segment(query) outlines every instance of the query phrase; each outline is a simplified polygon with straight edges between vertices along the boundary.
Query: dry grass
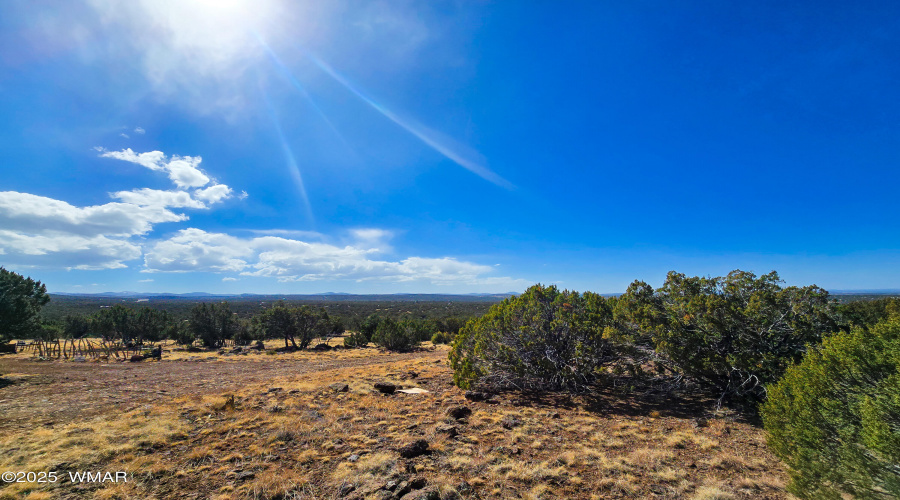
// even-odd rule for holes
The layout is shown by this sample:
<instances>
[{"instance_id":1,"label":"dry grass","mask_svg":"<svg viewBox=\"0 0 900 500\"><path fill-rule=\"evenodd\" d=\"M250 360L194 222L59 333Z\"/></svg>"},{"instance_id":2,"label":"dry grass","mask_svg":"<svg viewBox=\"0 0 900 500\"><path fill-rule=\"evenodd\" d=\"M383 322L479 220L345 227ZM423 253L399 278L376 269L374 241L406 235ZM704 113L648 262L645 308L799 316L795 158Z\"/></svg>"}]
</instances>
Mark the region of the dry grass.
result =
<instances>
[{"instance_id":1,"label":"dry grass","mask_svg":"<svg viewBox=\"0 0 900 500\"><path fill-rule=\"evenodd\" d=\"M9 432L0 439L0 470L129 470L135 479L127 484L92 485L80 494L97 498L161 498L184 497L229 499L252 498L336 498L343 487L347 498L380 498L379 488L420 476L447 498L581 498L784 498L785 469L766 451L761 430L744 423L714 419L708 427L696 428L690 416L678 417L649 412L645 415L596 410L596 401L574 400L562 405L551 400L515 405L518 395L501 395L499 404L467 403L461 391L451 385L445 345L405 360L370 349L220 357L214 361L235 366L234 379L220 380L218 391L159 396L154 404L121 413L113 405L91 420ZM0 488L0 498L52 498L73 493L73 485L12 484ZM287 363L307 371L293 375L280 372L263 382L243 383L241 374L262 362ZM421 395L382 395L372 390L372 383L384 380L431 391ZM418 438L428 440L431 453L412 459L400 458L397 448ZM474 410L468 420L456 423L445 414L448 407L465 404ZM358 367L350 363L362 355L385 361ZM334 381L349 384L350 392L336 393L326 386ZM459 436L452 437L435 429L448 423L456 426ZM197 378L211 362L198 362ZM225 404L227 395L235 396L233 408ZM34 405L47 404L35 395ZM511 429L500 424L515 420ZM308 369L318 362L323 369Z\"/></svg>"}]
</instances>

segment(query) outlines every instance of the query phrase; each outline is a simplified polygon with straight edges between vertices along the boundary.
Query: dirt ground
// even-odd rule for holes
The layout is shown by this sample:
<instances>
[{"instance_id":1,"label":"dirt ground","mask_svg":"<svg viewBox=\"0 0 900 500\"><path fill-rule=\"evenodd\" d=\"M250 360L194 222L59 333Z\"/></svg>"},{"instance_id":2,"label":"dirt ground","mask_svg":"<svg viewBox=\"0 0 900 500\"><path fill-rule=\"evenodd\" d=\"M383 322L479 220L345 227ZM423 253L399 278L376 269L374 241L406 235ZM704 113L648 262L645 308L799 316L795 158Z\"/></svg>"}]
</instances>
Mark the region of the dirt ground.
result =
<instances>
[{"instance_id":1,"label":"dirt ground","mask_svg":"<svg viewBox=\"0 0 900 500\"><path fill-rule=\"evenodd\" d=\"M0 471L128 471L130 481L113 483L0 483L0 499L90 498L281 499L318 498L433 500L497 498L559 498L790 499L784 488L787 478L783 465L766 449L764 431L732 414L711 415L712 404L707 398L682 395L653 399L611 387L581 396L498 393L486 401L470 401L453 383L445 346L431 346L413 353L388 353L367 349L226 355L215 353L167 353L161 361L96 363L64 361L36 361L24 354L0 357L0 451ZM373 388L377 381L428 391L418 394L383 394ZM453 409L467 408L458 416Z\"/></svg>"},{"instance_id":2,"label":"dirt ground","mask_svg":"<svg viewBox=\"0 0 900 500\"><path fill-rule=\"evenodd\" d=\"M424 353L381 353L369 348L366 357L326 356L297 357L302 353L269 356L253 353L246 357L229 358L209 353L192 356L183 353L179 359L170 360L168 355L160 362L147 361L142 363L116 362L107 363L50 361L35 361L27 355L0 356L0 375L6 382L0 381L0 431L69 422L113 411L129 411L142 405L163 401L182 395L234 392L244 386L262 384L274 379L312 374L333 369L360 367L421 358ZM188 362L187 357L197 358Z\"/></svg>"}]
</instances>

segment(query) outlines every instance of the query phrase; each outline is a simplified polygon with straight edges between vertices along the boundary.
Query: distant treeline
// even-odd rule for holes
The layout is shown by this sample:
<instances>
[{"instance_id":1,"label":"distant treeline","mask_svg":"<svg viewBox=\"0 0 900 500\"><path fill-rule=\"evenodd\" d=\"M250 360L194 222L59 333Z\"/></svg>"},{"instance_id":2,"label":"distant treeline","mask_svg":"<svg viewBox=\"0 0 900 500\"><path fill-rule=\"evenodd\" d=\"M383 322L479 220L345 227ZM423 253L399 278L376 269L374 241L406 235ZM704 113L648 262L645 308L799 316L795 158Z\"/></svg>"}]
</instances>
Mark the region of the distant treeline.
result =
<instances>
[{"instance_id":1,"label":"distant treeline","mask_svg":"<svg viewBox=\"0 0 900 500\"><path fill-rule=\"evenodd\" d=\"M105 297L78 295L51 295L51 301L41 309L41 318L47 322L58 322L71 315L92 315L103 309L118 305L134 310L149 307L166 312L175 320L189 319L193 307L200 303L228 303L230 310L242 318L250 318L276 303L281 302L290 307L306 306L317 310L324 309L331 315L341 317L349 325L356 325L372 314L395 319L439 319L453 317L473 317L482 315L493 305L507 296L404 295L400 296L382 295L364 296L324 295L313 298L309 296L279 296L187 297L179 296L157 297ZM418 300L418 298L428 298L433 300ZM446 300L434 300L439 297Z\"/></svg>"},{"instance_id":2,"label":"distant treeline","mask_svg":"<svg viewBox=\"0 0 900 500\"><path fill-rule=\"evenodd\" d=\"M234 310L229 302L195 301L181 318L164 309L148 306L146 302L97 306L91 314L71 313L57 320L45 320L31 334L32 338L55 342L59 339L100 338L104 341L129 346L152 344L164 340L172 340L187 346L198 344L208 348L219 348L231 343L242 347L256 342L261 349L263 340L283 339L285 349L305 349L317 338L325 341L351 330L344 342L345 347L362 347L371 342L389 350L407 350L426 340L441 343L447 343L472 316L455 316L447 314L453 311L452 304L429 303L420 308L412 301L401 305L357 303L349 317L339 316L324 306L319 308L282 301L254 304L255 313L242 315ZM409 306L420 312L415 316ZM360 315L373 310L365 318Z\"/></svg>"}]
</instances>

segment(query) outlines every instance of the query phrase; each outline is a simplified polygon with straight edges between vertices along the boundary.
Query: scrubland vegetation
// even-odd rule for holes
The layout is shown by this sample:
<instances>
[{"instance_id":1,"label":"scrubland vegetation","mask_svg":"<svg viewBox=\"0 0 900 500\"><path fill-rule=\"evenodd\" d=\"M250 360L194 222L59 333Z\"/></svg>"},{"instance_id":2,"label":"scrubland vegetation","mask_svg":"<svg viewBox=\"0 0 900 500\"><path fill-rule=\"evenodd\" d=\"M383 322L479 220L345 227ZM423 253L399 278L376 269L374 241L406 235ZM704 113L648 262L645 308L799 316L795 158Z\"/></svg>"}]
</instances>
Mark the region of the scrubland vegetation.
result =
<instances>
[{"instance_id":1,"label":"scrubland vegetation","mask_svg":"<svg viewBox=\"0 0 900 500\"><path fill-rule=\"evenodd\" d=\"M9 420L2 428L0 470L129 470L135 481L113 484L0 484L0 498L96 497L101 498L516 498L896 498L900 493L900 299L839 303L817 286L785 287L775 272L761 276L737 270L724 277L691 277L672 272L660 289L636 281L621 296L609 297L536 285L474 317L371 314L342 318L322 308L275 302L251 315L234 314L227 303L197 303L182 320L157 309L114 306L90 315L70 315L57 327L39 322L43 285L6 273L0 317L6 322L18 314L22 322L0 324L0 332L33 332L32 337L99 336L108 342L148 344L168 339L162 360L133 364L38 362L26 352L0 358L0 409ZM96 402L87 407L72 397L46 397L67 385L70 376ZM19 302L7 300L15 288Z\"/></svg>"}]
</instances>

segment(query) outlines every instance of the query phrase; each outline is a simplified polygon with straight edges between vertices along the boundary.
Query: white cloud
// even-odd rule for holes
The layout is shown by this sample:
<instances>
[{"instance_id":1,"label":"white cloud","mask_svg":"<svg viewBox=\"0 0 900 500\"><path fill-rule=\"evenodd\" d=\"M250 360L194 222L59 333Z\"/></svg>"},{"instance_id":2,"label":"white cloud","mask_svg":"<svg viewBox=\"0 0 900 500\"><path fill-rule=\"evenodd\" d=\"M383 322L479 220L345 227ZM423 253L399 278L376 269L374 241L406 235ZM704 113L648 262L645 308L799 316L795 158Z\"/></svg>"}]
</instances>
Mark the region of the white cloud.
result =
<instances>
[{"instance_id":1,"label":"white cloud","mask_svg":"<svg viewBox=\"0 0 900 500\"><path fill-rule=\"evenodd\" d=\"M144 234L150 231L155 223L184 221L188 218L183 214L177 214L161 206L141 206L129 203L111 203L80 208L59 200L20 192L8 191L0 193L0 229L16 231L26 234L37 234L66 233L90 237L97 236L130 236Z\"/></svg>"},{"instance_id":2,"label":"white cloud","mask_svg":"<svg viewBox=\"0 0 900 500\"><path fill-rule=\"evenodd\" d=\"M111 269L127 267L124 262L139 258L141 254L140 246L124 239L101 236L87 236L57 232L49 232L45 234L24 234L20 231L0 230L0 253L4 254L5 260L22 266L96 270L103 269Z\"/></svg>"},{"instance_id":3,"label":"white cloud","mask_svg":"<svg viewBox=\"0 0 900 500\"><path fill-rule=\"evenodd\" d=\"M126 203L142 206L153 206L178 208L183 207L203 209L207 207L204 203L198 199L192 198L190 193L183 191L173 191L157 190L145 188L129 191L122 191L110 194L111 197L118 199ZM223 186L225 189L230 190L227 186Z\"/></svg>"},{"instance_id":4,"label":"white cloud","mask_svg":"<svg viewBox=\"0 0 900 500\"><path fill-rule=\"evenodd\" d=\"M130 138L127 134L123 133L120 133L119 136L127 139Z\"/></svg>"},{"instance_id":5,"label":"white cloud","mask_svg":"<svg viewBox=\"0 0 900 500\"><path fill-rule=\"evenodd\" d=\"M217 203L232 196L232 189L226 185L222 184L217 184L207 188L194 191L194 197L198 200L204 201L211 204Z\"/></svg>"},{"instance_id":6,"label":"white cloud","mask_svg":"<svg viewBox=\"0 0 900 500\"><path fill-rule=\"evenodd\" d=\"M204 209L232 196L231 188L222 184L210 184L210 180L198 167L202 158L173 156L169 161L161 151L138 154L129 149L112 153L97 147L103 156L133 162L155 171L165 171L180 189L160 190L145 188L109 193L117 201L94 206L78 207L63 201L37 195L12 191L0 192L0 251L5 261L25 266L58 267L70 269L105 269L126 267L125 262L139 258L142 254L140 243L136 239L149 233L159 223L187 221L189 216L170 210L174 208ZM202 189L189 189L209 185Z\"/></svg>"},{"instance_id":7,"label":"white cloud","mask_svg":"<svg viewBox=\"0 0 900 500\"><path fill-rule=\"evenodd\" d=\"M143 280L138 280L138 282L143 283L154 282L154 279L141 279Z\"/></svg>"},{"instance_id":8,"label":"white cloud","mask_svg":"<svg viewBox=\"0 0 900 500\"><path fill-rule=\"evenodd\" d=\"M229 277L223 277L222 280L224 282L234 282L239 280L237 278Z\"/></svg>"},{"instance_id":9,"label":"white cloud","mask_svg":"<svg viewBox=\"0 0 900 500\"><path fill-rule=\"evenodd\" d=\"M101 152L101 157L113 158L136 163L152 170L166 170L162 164L165 160L165 154L160 151L155 151L137 154L129 148L121 151L107 151L101 147L94 148Z\"/></svg>"},{"instance_id":10,"label":"white cloud","mask_svg":"<svg viewBox=\"0 0 900 500\"><path fill-rule=\"evenodd\" d=\"M141 135L145 134L146 130L141 127L137 126L133 131L133 132Z\"/></svg>"},{"instance_id":11,"label":"white cloud","mask_svg":"<svg viewBox=\"0 0 900 500\"><path fill-rule=\"evenodd\" d=\"M176 272L203 271L221 272L226 271L243 271L248 265L246 260L253 255L252 249L247 245L245 240L218 233L208 233L199 229L191 228L181 230L172 238L158 242L145 253L145 270L149 272L157 271Z\"/></svg>"},{"instance_id":12,"label":"white cloud","mask_svg":"<svg viewBox=\"0 0 900 500\"><path fill-rule=\"evenodd\" d=\"M101 157L117 159L137 164L156 171L166 171L171 179L179 188L196 188L204 186L210 182L210 178L198 168L202 161L201 157L182 156L174 155L168 161L165 154L159 151L155 151L137 154L129 148L121 151L108 151L98 148L101 152Z\"/></svg>"},{"instance_id":13,"label":"white cloud","mask_svg":"<svg viewBox=\"0 0 900 500\"><path fill-rule=\"evenodd\" d=\"M245 276L268 277L284 282L299 281L332 281L337 280L407 282L420 281L438 285L458 284L519 286L525 283L511 278L484 276L493 272L493 267L447 257L437 258L411 257L398 261L372 259L371 255L381 251L377 248L365 245L361 240L353 245L339 246L321 242L312 242L273 236L240 238L220 233L209 233L200 229L192 228L179 231L174 237L158 242L145 251L145 272L221 272L225 271L238 272ZM367 235L375 239L386 237L391 232L375 229L353 231L354 236Z\"/></svg>"},{"instance_id":14,"label":"white cloud","mask_svg":"<svg viewBox=\"0 0 900 500\"><path fill-rule=\"evenodd\" d=\"M202 162L201 157L192 157L188 156L184 157L173 156L172 160L168 163L167 167L170 177L177 186L182 188L189 187L201 187L209 183L211 179L196 167Z\"/></svg>"}]
</instances>

